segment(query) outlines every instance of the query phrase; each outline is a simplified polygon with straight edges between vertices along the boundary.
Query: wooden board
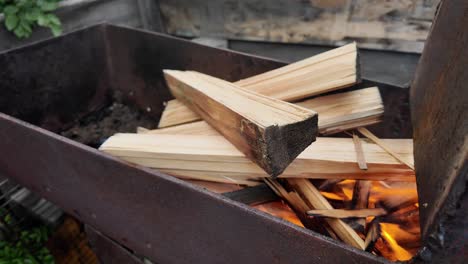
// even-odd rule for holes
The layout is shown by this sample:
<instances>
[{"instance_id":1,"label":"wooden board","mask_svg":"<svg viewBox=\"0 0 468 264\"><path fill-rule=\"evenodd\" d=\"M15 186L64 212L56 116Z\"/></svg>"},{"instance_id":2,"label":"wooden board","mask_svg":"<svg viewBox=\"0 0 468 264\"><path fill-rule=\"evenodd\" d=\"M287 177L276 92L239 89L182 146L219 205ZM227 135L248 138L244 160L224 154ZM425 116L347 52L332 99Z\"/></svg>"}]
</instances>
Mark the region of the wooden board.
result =
<instances>
[{"instance_id":1,"label":"wooden board","mask_svg":"<svg viewBox=\"0 0 468 264\"><path fill-rule=\"evenodd\" d=\"M220 177L245 180L250 179L256 180L269 176L264 171L249 160L222 136L163 135L139 134L116 134L110 138L101 146L100 150L128 161L163 171L173 175L196 178L201 177L208 177L212 178ZM414 181L414 171L400 163L377 145L367 140L362 140L363 149L367 160L368 170L361 170L356 163L356 156L352 139L346 138L318 138L316 142L307 148L279 177L313 178L322 179L353 179L376 180L405 181ZM407 139L383 140L394 147L394 151L412 161L412 141Z\"/></svg>"},{"instance_id":2,"label":"wooden board","mask_svg":"<svg viewBox=\"0 0 468 264\"><path fill-rule=\"evenodd\" d=\"M358 40L360 47L415 52L421 52L431 24L439 0L404 0L383 2L378 0L324 0L302 1L278 0L273 2L265 0L245 0L241 1L229 0L218 1L214 4L199 0L160 0L162 16L168 33L186 37L194 37L199 36L246 40L294 43L305 43L325 45L340 45L345 41Z\"/></svg>"},{"instance_id":3,"label":"wooden board","mask_svg":"<svg viewBox=\"0 0 468 264\"><path fill-rule=\"evenodd\" d=\"M235 84L261 94L285 101L295 101L334 90L350 86L358 82L360 78L358 58L358 52L355 43L352 43L285 66L280 68L276 69L235 82ZM200 119L197 114L192 111L182 103L175 101L169 101L158 125L159 128L195 121Z\"/></svg>"},{"instance_id":4,"label":"wooden board","mask_svg":"<svg viewBox=\"0 0 468 264\"><path fill-rule=\"evenodd\" d=\"M363 89L320 97L303 101L296 104L309 109L312 109L318 113L318 123L319 133L324 134L331 134L358 127L370 125L380 122L384 112L384 108L381 96L377 87L373 87ZM148 131L142 133L167 134L173 133L178 134L211 135L217 135L216 131L204 121L189 123ZM194 111L183 111L188 108L176 100L172 100L166 107L163 113L163 117L166 116L167 120L188 120L199 119L198 115L191 115L190 119L185 119Z\"/></svg>"},{"instance_id":5,"label":"wooden board","mask_svg":"<svg viewBox=\"0 0 468 264\"><path fill-rule=\"evenodd\" d=\"M262 95L237 86L229 82L220 79L196 72L169 70L164 70L166 81L173 95L200 115L214 128L250 159L273 177L281 174L288 165L308 146L314 141L317 133L317 115L314 111Z\"/></svg>"}]
</instances>

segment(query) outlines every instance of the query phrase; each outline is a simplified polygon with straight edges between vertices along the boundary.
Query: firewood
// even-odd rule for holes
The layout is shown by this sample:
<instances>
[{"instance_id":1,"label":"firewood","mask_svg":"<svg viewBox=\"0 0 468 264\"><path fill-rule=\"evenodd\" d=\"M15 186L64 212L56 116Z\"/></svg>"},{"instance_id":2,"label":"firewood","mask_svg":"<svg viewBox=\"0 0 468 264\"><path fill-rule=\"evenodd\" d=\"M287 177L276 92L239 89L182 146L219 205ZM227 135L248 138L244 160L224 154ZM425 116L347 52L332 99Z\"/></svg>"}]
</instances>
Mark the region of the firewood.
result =
<instances>
[{"instance_id":1,"label":"firewood","mask_svg":"<svg viewBox=\"0 0 468 264\"><path fill-rule=\"evenodd\" d=\"M344 46L288 65L268 72L235 82L235 84L239 86L267 96L286 101L291 101L298 100L342 88L351 86L358 82L360 78L358 58L358 52L355 42ZM170 126L196 121L200 119L199 115L177 100L173 100L168 102L159 124L159 128Z\"/></svg>"},{"instance_id":2,"label":"firewood","mask_svg":"<svg viewBox=\"0 0 468 264\"><path fill-rule=\"evenodd\" d=\"M367 166L362 148L360 137L353 133L352 135L354 144L355 146L357 161L360 169L367 170Z\"/></svg>"},{"instance_id":3,"label":"firewood","mask_svg":"<svg viewBox=\"0 0 468 264\"><path fill-rule=\"evenodd\" d=\"M285 203L280 200L276 200L278 201L274 201L255 205L249 205L252 207L263 212L284 220L290 223L292 223L298 226L303 227L304 227L304 225L301 220L295 212Z\"/></svg>"},{"instance_id":4,"label":"firewood","mask_svg":"<svg viewBox=\"0 0 468 264\"><path fill-rule=\"evenodd\" d=\"M314 141L317 133L317 114L310 110L288 103L261 95L239 87L227 82L201 73L170 70L164 70L166 81L173 95L203 117L205 121L212 126L250 159L273 177L281 174L288 165L308 146Z\"/></svg>"},{"instance_id":5,"label":"firewood","mask_svg":"<svg viewBox=\"0 0 468 264\"><path fill-rule=\"evenodd\" d=\"M240 190L236 190L231 192L223 193L223 196L230 198L232 200L240 202L245 204L252 205L261 204L266 202L270 202L276 200L278 200L278 196L265 184L260 184L256 186L244 188Z\"/></svg>"},{"instance_id":6,"label":"firewood","mask_svg":"<svg viewBox=\"0 0 468 264\"><path fill-rule=\"evenodd\" d=\"M403 158L384 142L373 134L368 130L362 127L357 129L359 132L374 142L400 162L407 165L409 167L414 170L414 167L413 162L408 162L407 159Z\"/></svg>"},{"instance_id":7,"label":"firewood","mask_svg":"<svg viewBox=\"0 0 468 264\"><path fill-rule=\"evenodd\" d=\"M307 211L307 214L311 216L319 217L340 218L363 218L371 216L379 216L387 214L386 210L382 208L374 208L370 209L356 209L352 210L340 209L336 209L330 210L332 209L318 210L311 210Z\"/></svg>"},{"instance_id":8,"label":"firewood","mask_svg":"<svg viewBox=\"0 0 468 264\"><path fill-rule=\"evenodd\" d=\"M248 159L223 137L217 136L167 135L137 134L116 134L108 139L100 148L103 151L131 162L160 170L177 177L183 177L197 179L201 177L213 180L219 177L225 182L229 182L229 179L255 180L269 176L265 172ZM367 158L369 170L365 171L357 168L352 139L346 138L318 138L317 142L308 147L279 177L289 177L327 179L355 179L401 181L415 181L414 171L401 164L375 144L363 140L363 149ZM390 143L400 154L412 158L412 140L406 139L391 139L385 141Z\"/></svg>"},{"instance_id":9,"label":"firewood","mask_svg":"<svg viewBox=\"0 0 468 264\"><path fill-rule=\"evenodd\" d=\"M381 96L377 86L363 89L320 97L297 103L299 105L306 108L311 109L317 112L319 116L318 125L319 133L324 134L331 134L358 127L379 123L384 112L384 108ZM168 134L172 133L177 134L210 135L218 135L217 131L204 121L200 121L146 131L141 133ZM171 104L168 104L162 118L163 118L168 108ZM178 109L174 114L178 113Z\"/></svg>"},{"instance_id":10,"label":"firewood","mask_svg":"<svg viewBox=\"0 0 468 264\"><path fill-rule=\"evenodd\" d=\"M150 131L152 131L148 129L143 127L137 127L136 132L139 133L146 133Z\"/></svg>"},{"instance_id":11,"label":"firewood","mask_svg":"<svg viewBox=\"0 0 468 264\"><path fill-rule=\"evenodd\" d=\"M374 246L376 242L380 237L381 233L380 225L380 221L378 219L374 219L370 224L370 226L367 232L365 240L365 251L371 252L374 248Z\"/></svg>"},{"instance_id":12,"label":"firewood","mask_svg":"<svg viewBox=\"0 0 468 264\"><path fill-rule=\"evenodd\" d=\"M246 188L254 188L257 186L249 187L244 187L240 185L236 184L228 183L222 183L209 181L193 180L185 180L183 181L188 182L192 184L215 193L219 193L222 194L234 192L242 190Z\"/></svg>"},{"instance_id":13,"label":"firewood","mask_svg":"<svg viewBox=\"0 0 468 264\"><path fill-rule=\"evenodd\" d=\"M368 204L370 193L371 188L373 184L369 181L362 180L358 180L355 184L353 192L352 205L353 203L353 209L363 209L368 208Z\"/></svg>"},{"instance_id":14,"label":"firewood","mask_svg":"<svg viewBox=\"0 0 468 264\"><path fill-rule=\"evenodd\" d=\"M351 129L366 126L380 122L384 112L384 106L378 87L371 87L363 89L319 97L296 103L301 106L316 111L319 115L319 132L324 135L332 134Z\"/></svg>"},{"instance_id":15,"label":"firewood","mask_svg":"<svg viewBox=\"0 0 468 264\"><path fill-rule=\"evenodd\" d=\"M354 209L364 209L368 208L369 199L371 187L372 187L372 181L357 180L354 186L353 193L353 195L351 203L351 207ZM366 224L366 220L367 219L363 218L361 219L357 219L355 222L358 227L359 230L363 230ZM366 167L367 169L367 164Z\"/></svg>"},{"instance_id":16,"label":"firewood","mask_svg":"<svg viewBox=\"0 0 468 264\"><path fill-rule=\"evenodd\" d=\"M218 136L221 134L218 132L205 121L198 121L196 122L188 123L170 127L155 129L142 132L142 134L167 134L178 135L176 134L185 135L193 135L214 136Z\"/></svg>"},{"instance_id":17,"label":"firewood","mask_svg":"<svg viewBox=\"0 0 468 264\"><path fill-rule=\"evenodd\" d=\"M328 189L332 187L336 184L344 180L341 179L330 179L322 181L318 187L319 190L323 191Z\"/></svg>"},{"instance_id":18,"label":"firewood","mask_svg":"<svg viewBox=\"0 0 468 264\"><path fill-rule=\"evenodd\" d=\"M308 217L306 213L310 208L300 196L294 191L288 192L277 180L269 178L265 178L264 180L267 185L275 192L277 196L281 197L291 206L298 216L304 226L319 233L325 234L328 233L331 235L334 235L333 232L329 232L326 227L325 223L320 219L316 219Z\"/></svg>"},{"instance_id":19,"label":"firewood","mask_svg":"<svg viewBox=\"0 0 468 264\"><path fill-rule=\"evenodd\" d=\"M319 209L332 210L334 209L330 204L320 193L310 181L306 179L287 179L287 181L305 200L308 205L315 209ZM326 221L330 226L338 237L344 242L350 245L360 249L364 249L365 245L363 239L346 223L339 219L329 218L325 218Z\"/></svg>"}]
</instances>

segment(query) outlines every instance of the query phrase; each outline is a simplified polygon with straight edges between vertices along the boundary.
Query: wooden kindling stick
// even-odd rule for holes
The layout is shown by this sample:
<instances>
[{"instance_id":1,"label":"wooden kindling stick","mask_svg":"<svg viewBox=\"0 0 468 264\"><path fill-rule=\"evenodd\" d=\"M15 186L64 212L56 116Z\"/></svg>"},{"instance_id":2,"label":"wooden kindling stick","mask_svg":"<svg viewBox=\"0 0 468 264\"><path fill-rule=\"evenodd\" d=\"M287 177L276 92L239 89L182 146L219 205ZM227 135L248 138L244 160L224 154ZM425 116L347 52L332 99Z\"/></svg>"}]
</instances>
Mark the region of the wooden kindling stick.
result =
<instances>
[{"instance_id":1,"label":"wooden kindling stick","mask_svg":"<svg viewBox=\"0 0 468 264\"><path fill-rule=\"evenodd\" d=\"M368 168L365 160L364 153L361 142L359 136L354 133L352 135L356 153L357 162L359 166L359 168L363 170L367 170Z\"/></svg>"},{"instance_id":2,"label":"wooden kindling stick","mask_svg":"<svg viewBox=\"0 0 468 264\"><path fill-rule=\"evenodd\" d=\"M297 101L312 96L351 86L360 81L359 62L358 51L356 43L352 43L282 67L235 82L234 84L243 88L274 98L290 102ZM200 116L181 102L177 100L173 100L168 102L167 106L162 115L158 127L166 127L200 120Z\"/></svg>"},{"instance_id":3,"label":"wooden kindling stick","mask_svg":"<svg viewBox=\"0 0 468 264\"><path fill-rule=\"evenodd\" d=\"M323 135L335 133L380 122L384 111L383 102L378 87L372 87L318 97L295 103L299 106L316 111L320 117L318 121L319 133ZM143 132L144 133L164 133L168 132L175 133L196 134L200 133L209 134L217 134L218 132L204 121L198 121L165 127L161 126L157 129ZM178 101L175 107L171 100L167 105L160 120L174 119L178 120L188 118L182 109L189 109ZM198 114L196 119L199 120Z\"/></svg>"},{"instance_id":4,"label":"wooden kindling stick","mask_svg":"<svg viewBox=\"0 0 468 264\"><path fill-rule=\"evenodd\" d=\"M223 80L197 72L170 70L164 70L164 76L171 92L176 98L184 103L192 110L197 113L247 157L272 176L276 176L282 173L287 166L308 146L314 141L318 132L317 121L317 113L308 109L250 91Z\"/></svg>"},{"instance_id":5,"label":"wooden kindling stick","mask_svg":"<svg viewBox=\"0 0 468 264\"><path fill-rule=\"evenodd\" d=\"M291 185L293 189L297 191L300 196L303 197L306 202L310 206L315 209L331 210L335 209L331 205L320 193L316 188L309 180L305 179L287 179L287 182ZM346 243L357 248L364 250L365 246L363 239L346 223L339 219L330 218L326 218L325 221L329 224L332 229L341 240Z\"/></svg>"},{"instance_id":6,"label":"wooden kindling stick","mask_svg":"<svg viewBox=\"0 0 468 264\"><path fill-rule=\"evenodd\" d=\"M116 134L101 145L100 150L128 161L159 170L178 177L196 179L221 180L226 183L231 179L245 180L269 177L265 172L248 159L223 137L216 136L169 135L137 134ZM352 166L356 161L353 151L353 144L350 138L318 138L317 142L308 147L279 177L294 177L324 179L350 179L404 181L414 181L414 171L398 163L388 153L382 151L373 143L366 142L363 146L368 161L369 169L365 171L360 169L356 166ZM398 145L403 154L412 152L412 145L411 140L404 140L396 139L391 141L393 145Z\"/></svg>"},{"instance_id":7,"label":"wooden kindling stick","mask_svg":"<svg viewBox=\"0 0 468 264\"><path fill-rule=\"evenodd\" d=\"M411 168L413 171L415 166L411 163L407 161L395 152L386 144L380 139L372 133L367 129L363 127L359 127L361 128L357 128L358 131L376 144L378 145L397 160Z\"/></svg>"},{"instance_id":8,"label":"wooden kindling stick","mask_svg":"<svg viewBox=\"0 0 468 264\"><path fill-rule=\"evenodd\" d=\"M386 210L382 208L374 208L370 209L355 209L351 210L341 209L337 209L315 210L311 210L307 211L307 214L311 216L319 217L340 218L363 218L371 216L379 216L387 214Z\"/></svg>"},{"instance_id":9,"label":"wooden kindling stick","mask_svg":"<svg viewBox=\"0 0 468 264\"><path fill-rule=\"evenodd\" d=\"M265 178L264 181L277 195L285 200L293 209L297 214L303 225L309 229L313 230L320 233L324 234L328 232L332 236L336 235L330 230L329 231L325 225L318 219L314 219L307 217L306 212L311 209L300 196L294 191L288 192L277 180L270 178Z\"/></svg>"}]
</instances>

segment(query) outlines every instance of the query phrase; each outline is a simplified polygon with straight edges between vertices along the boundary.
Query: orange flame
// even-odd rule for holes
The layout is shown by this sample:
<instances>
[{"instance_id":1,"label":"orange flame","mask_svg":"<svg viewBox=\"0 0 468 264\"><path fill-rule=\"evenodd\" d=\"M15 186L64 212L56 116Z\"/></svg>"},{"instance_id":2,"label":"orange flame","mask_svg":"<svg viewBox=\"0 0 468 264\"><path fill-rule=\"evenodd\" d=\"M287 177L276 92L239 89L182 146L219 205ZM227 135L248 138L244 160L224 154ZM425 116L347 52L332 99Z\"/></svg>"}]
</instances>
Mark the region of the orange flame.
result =
<instances>
[{"instance_id":1,"label":"orange flame","mask_svg":"<svg viewBox=\"0 0 468 264\"><path fill-rule=\"evenodd\" d=\"M263 204L252 206L255 208L259 210L272 215L280 218L290 222L299 226L304 227L300 220L297 216L288 205L281 201L274 201L276 202L271 202Z\"/></svg>"},{"instance_id":2,"label":"orange flame","mask_svg":"<svg viewBox=\"0 0 468 264\"><path fill-rule=\"evenodd\" d=\"M369 196L368 208L383 207L390 210L388 215L377 217L367 217L365 220L366 225L370 225L373 220L378 221L380 228L373 250L376 253L392 261L405 261L409 260L416 254L420 247L419 207L416 186L415 182L390 182L372 181ZM327 188L327 191L321 191L321 194L339 208L351 209L351 204L356 180L344 180L333 185ZM285 203L279 202L275 202L254 206L258 209L291 222L299 226L303 226L295 213ZM361 237L365 238L367 233L358 233Z\"/></svg>"}]
</instances>

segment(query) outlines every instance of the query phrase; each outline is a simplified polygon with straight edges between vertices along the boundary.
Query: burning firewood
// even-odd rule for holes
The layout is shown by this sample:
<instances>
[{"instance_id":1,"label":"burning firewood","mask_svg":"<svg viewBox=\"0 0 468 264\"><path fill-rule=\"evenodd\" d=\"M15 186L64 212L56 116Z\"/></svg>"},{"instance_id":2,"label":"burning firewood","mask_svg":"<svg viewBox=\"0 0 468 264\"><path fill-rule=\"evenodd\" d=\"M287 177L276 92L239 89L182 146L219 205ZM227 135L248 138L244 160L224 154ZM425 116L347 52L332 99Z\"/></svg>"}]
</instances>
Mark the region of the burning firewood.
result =
<instances>
[{"instance_id":1,"label":"burning firewood","mask_svg":"<svg viewBox=\"0 0 468 264\"><path fill-rule=\"evenodd\" d=\"M288 65L271 71L238 81L235 84L239 86L270 97L286 101L295 101L334 90L350 86L358 82L360 78L358 56L357 44L353 43ZM159 123L159 128L170 126L196 121L201 119L198 114L194 112L181 102L172 100L168 103Z\"/></svg>"},{"instance_id":2,"label":"burning firewood","mask_svg":"<svg viewBox=\"0 0 468 264\"><path fill-rule=\"evenodd\" d=\"M307 214L311 216L319 217L340 218L363 218L371 216L379 216L387 214L386 210L382 208L375 208L371 209L355 209L351 210L341 209L337 209L315 210L311 210L307 211Z\"/></svg>"},{"instance_id":3,"label":"burning firewood","mask_svg":"<svg viewBox=\"0 0 468 264\"><path fill-rule=\"evenodd\" d=\"M306 203L299 195L297 192L293 191L288 192L277 180L269 178L265 178L264 180L267 185L280 197L284 199L294 210L297 214L303 225L309 229L313 230L320 233L324 234L328 233L333 236L334 235L333 231L328 231L326 226L318 219L311 218L307 216L306 212L311 209Z\"/></svg>"},{"instance_id":4,"label":"burning firewood","mask_svg":"<svg viewBox=\"0 0 468 264\"><path fill-rule=\"evenodd\" d=\"M329 134L339 132L345 130L372 124L379 122L384 111L383 103L377 86L363 89L320 97L307 100L297 103L297 105L316 111L319 115L318 126L320 134ZM144 130L140 129L139 133L166 134L183 134L206 135L218 135L218 132L204 121L198 121L189 123L152 130Z\"/></svg>"},{"instance_id":5,"label":"burning firewood","mask_svg":"<svg viewBox=\"0 0 468 264\"><path fill-rule=\"evenodd\" d=\"M287 181L305 200L312 208L317 209L333 210L334 209L330 204L320 193L310 181L306 179L287 179ZM354 230L348 225L340 219L326 218L325 220L330 226L339 238L348 244L361 249L364 249L364 242Z\"/></svg>"},{"instance_id":6,"label":"burning firewood","mask_svg":"<svg viewBox=\"0 0 468 264\"><path fill-rule=\"evenodd\" d=\"M138 134L117 134L110 138L101 146L101 150L130 162L156 169L222 195L230 199L250 205L264 212L295 224L342 241L354 247L394 260L409 260L420 246L418 199L414 177L412 140L390 139L379 139L362 126L379 122L383 113L383 104L377 87L357 90L314 98L298 102L308 96L339 88L357 80L354 46L334 50L336 58L326 57L333 53L319 55L307 60L237 82L233 84L201 73L173 71L165 72L170 87L174 95L182 100L169 101L162 117L159 129L149 130L142 128L137 129ZM272 151L267 130L277 125L294 126L296 136L286 132L274 138L284 152ZM344 131L352 138L317 138L315 143L307 147L316 131L309 126L315 117L307 108L319 113L318 130L322 135ZM367 138L360 138L347 130L356 129ZM294 106L265 96L296 102ZM300 142L299 146L289 149L291 142ZM307 135L308 138L298 140L296 135ZM200 115L208 121L191 122L200 119ZM279 177L274 180L266 171ZM324 64L336 65L321 69ZM316 78L318 72L322 73L321 78ZM187 108L192 107L198 114ZM348 71L348 76L340 75Z\"/></svg>"},{"instance_id":7,"label":"burning firewood","mask_svg":"<svg viewBox=\"0 0 468 264\"><path fill-rule=\"evenodd\" d=\"M213 180L218 177L224 182L228 182L225 178L245 180L269 177L265 172L253 163L221 136L162 135L140 134L116 134L107 140L100 148L103 151L131 162L163 171L175 176L187 178ZM363 148L367 158L369 169L365 171L358 168L355 164L354 146L352 140L347 138L318 138L317 142L308 147L279 177L313 178L320 179L353 179L376 180L405 181L414 181L414 171L399 163L373 143L365 142ZM403 155L411 157L412 149L412 140L392 139L388 141Z\"/></svg>"},{"instance_id":8,"label":"burning firewood","mask_svg":"<svg viewBox=\"0 0 468 264\"><path fill-rule=\"evenodd\" d=\"M251 160L272 176L276 176L282 173L287 166L308 146L314 141L317 133L317 114L310 110L278 100L263 96L245 89L241 88L223 80L199 73L170 70L165 70L164 72L167 83L173 95L199 114L211 125Z\"/></svg>"}]
</instances>

